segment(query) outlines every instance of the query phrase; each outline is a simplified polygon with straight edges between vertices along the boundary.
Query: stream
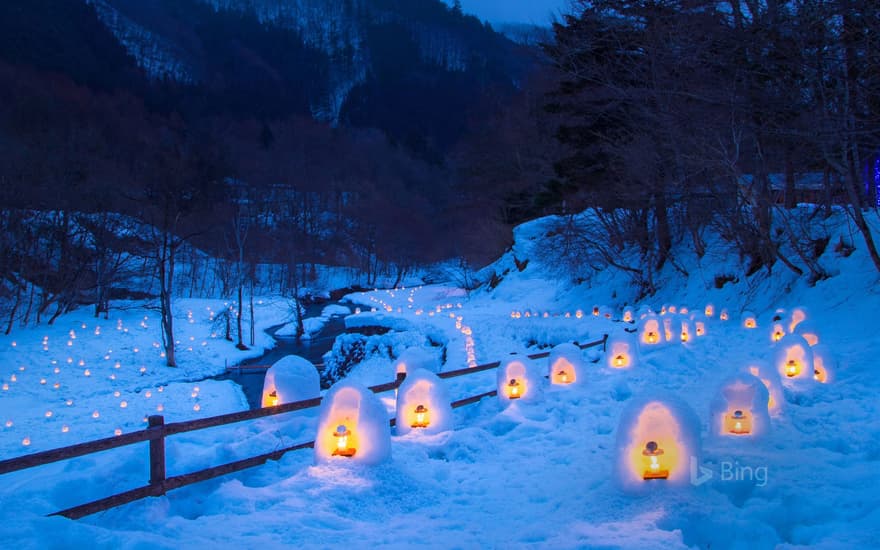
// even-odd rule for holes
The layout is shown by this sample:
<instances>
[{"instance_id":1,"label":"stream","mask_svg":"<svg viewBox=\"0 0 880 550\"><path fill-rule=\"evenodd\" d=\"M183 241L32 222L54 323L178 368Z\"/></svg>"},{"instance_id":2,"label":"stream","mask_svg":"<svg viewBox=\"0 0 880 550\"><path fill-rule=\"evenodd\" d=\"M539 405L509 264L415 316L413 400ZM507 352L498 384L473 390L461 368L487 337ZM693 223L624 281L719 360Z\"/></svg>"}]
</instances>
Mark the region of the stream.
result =
<instances>
[{"instance_id":1,"label":"stream","mask_svg":"<svg viewBox=\"0 0 880 550\"><path fill-rule=\"evenodd\" d=\"M336 337L345 332L344 315L333 315L321 329L309 339L298 340L294 337L281 337L273 334L285 325L271 326L266 332L274 337L276 345L260 356L243 361L240 365L271 365L287 355L298 355L318 366L319 372L323 367L323 356L327 351L331 350ZM260 408L263 384L266 370L262 369L232 370L212 378L216 380L231 380L241 386L251 409ZM324 308L330 305L335 305L339 302L325 302L318 304L312 304L305 307L304 318L319 317Z\"/></svg>"}]
</instances>

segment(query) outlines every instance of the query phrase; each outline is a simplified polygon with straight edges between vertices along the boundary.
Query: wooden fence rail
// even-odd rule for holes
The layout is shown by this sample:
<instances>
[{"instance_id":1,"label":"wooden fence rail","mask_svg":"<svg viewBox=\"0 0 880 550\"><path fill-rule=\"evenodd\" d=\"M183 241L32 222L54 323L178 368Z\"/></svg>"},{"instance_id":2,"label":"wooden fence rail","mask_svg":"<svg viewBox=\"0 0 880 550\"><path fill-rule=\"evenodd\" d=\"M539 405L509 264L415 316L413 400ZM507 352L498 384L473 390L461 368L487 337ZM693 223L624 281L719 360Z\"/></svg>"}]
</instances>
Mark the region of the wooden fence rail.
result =
<instances>
[{"instance_id":1,"label":"wooden fence rail","mask_svg":"<svg viewBox=\"0 0 880 550\"><path fill-rule=\"evenodd\" d=\"M170 477L166 476L165 438L173 435L317 407L321 403L322 397L312 399L187 421L165 424L162 416L156 415L148 417L148 428L139 431L0 461L0 475L147 441L149 445L150 478L147 485L51 514L76 519L151 496L160 496L171 490L264 464L269 460L278 460L285 454L292 451L314 447L315 441L301 443L259 455L185 474ZM496 362L439 373L439 378L446 379L495 369L501 365L500 360ZM375 394L398 389L405 378L405 373L399 373L394 381L369 387ZM497 391L493 390L452 402L452 407L457 408L476 403L485 398L497 395ZM576 344L582 349L600 346L604 348L608 338L606 334L602 339L584 344ZM547 358L550 352L543 352L527 356L531 359ZM389 424L394 427L395 421L392 417Z\"/></svg>"}]
</instances>

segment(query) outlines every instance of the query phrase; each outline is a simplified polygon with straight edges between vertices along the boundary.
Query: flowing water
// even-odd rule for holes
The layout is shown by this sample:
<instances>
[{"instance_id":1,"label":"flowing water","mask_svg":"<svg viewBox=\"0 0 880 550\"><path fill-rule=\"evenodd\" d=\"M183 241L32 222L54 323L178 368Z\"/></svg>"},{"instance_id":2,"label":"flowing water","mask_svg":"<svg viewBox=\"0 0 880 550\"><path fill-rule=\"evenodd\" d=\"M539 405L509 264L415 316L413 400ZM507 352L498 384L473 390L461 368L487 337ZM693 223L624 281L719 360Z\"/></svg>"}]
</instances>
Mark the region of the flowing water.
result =
<instances>
[{"instance_id":1,"label":"flowing water","mask_svg":"<svg viewBox=\"0 0 880 550\"><path fill-rule=\"evenodd\" d=\"M271 365L280 359L288 355L299 355L316 365L319 371L323 369L323 355L331 349L336 337L345 332L344 315L332 316L319 332L315 334L309 339L297 339L293 337L277 337L273 334L284 325L274 326L266 331L274 337L276 345L260 356L242 362L240 366L257 365ZM231 380L241 386L247 399L251 409L260 408L262 390L266 369L247 369L237 370L232 367L225 373L213 378L217 380ZM333 303L325 303L311 305L306 307L305 317L320 316L322 309Z\"/></svg>"}]
</instances>

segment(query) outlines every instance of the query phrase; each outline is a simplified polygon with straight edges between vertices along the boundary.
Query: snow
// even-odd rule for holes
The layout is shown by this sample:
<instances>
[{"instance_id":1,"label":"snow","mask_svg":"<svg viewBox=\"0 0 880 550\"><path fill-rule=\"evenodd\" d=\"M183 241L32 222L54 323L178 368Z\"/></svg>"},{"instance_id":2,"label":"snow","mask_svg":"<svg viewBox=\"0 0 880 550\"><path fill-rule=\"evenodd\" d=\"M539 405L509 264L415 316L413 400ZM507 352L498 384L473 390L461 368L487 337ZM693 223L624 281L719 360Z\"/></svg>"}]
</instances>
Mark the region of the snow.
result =
<instances>
[{"instance_id":1,"label":"snow","mask_svg":"<svg viewBox=\"0 0 880 550\"><path fill-rule=\"evenodd\" d=\"M403 351L394 362L392 366L393 368L391 375L395 375L399 373L409 373L418 369L426 370L432 372L440 372L440 362L436 356L429 351L419 347L410 347Z\"/></svg>"},{"instance_id":2,"label":"snow","mask_svg":"<svg viewBox=\"0 0 880 550\"><path fill-rule=\"evenodd\" d=\"M357 405L358 418L372 419L380 452L371 465L340 456L317 461L310 451L291 452L277 461L73 521L46 514L145 484L149 474L146 443L1 476L0 540L17 548L76 547L285 547L378 546L591 548L595 547L832 548L875 546L880 530L880 497L874 483L880 449L880 381L875 373L880 346L873 320L880 304L878 277L864 249L842 258L829 249L819 260L835 276L811 286L782 267L715 288L716 275L742 272L738 257L710 236L704 259L679 248L677 262L691 275L685 280L674 268L657 274L657 295L635 302L636 290L609 269L580 286L565 281L536 254L552 220L543 219L518 227L513 249L485 271L507 272L497 289L464 293L449 284L357 293L348 299L363 312L346 317L356 326L384 326L395 330L372 339L385 351L365 357L325 398L324 409L299 411L167 438L168 475L181 474L320 438L331 439L336 428L329 414L336 394ZM224 308L222 300L176 300L180 367L171 370L161 364L157 315L133 303L101 322L80 311L60 317L54 326L18 330L0 338L0 378L10 389L0 391L0 419L15 421L10 428L0 424L0 460L140 428L161 397L167 422L243 410L242 392L233 383L202 379L271 345L263 330L287 319L288 302L267 297L257 306L258 343L245 353L216 333L210 313ZM362 386L393 380L395 359L414 345L443 358L442 371L493 361L528 363L521 357L570 341L586 342L609 332L609 347L584 350L584 383L549 385L547 363L532 364L535 398L510 401L499 396L453 410L448 431L390 435L388 420L397 414L393 391L374 396ZM606 304L618 319L630 307L636 318L664 303L705 315L706 334L682 344L642 346L630 369L607 368L613 342L638 337L622 329L637 327L591 315L592 304ZM729 379L749 380L760 403L753 373L768 390L771 428L759 438L716 437L711 429L713 404ZM671 414L659 415L658 428L678 427L679 435L659 444L687 452L685 469L677 468L674 479L643 481L626 472L627 459L645 457L636 420L654 402ZM828 382L780 376L775 356L787 344L771 342L772 317L783 308L789 334L796 309L807 314L794 331L815 330L821 344L803 349L833 367ZM498 388L498 369L439 381L450 399L459 399ZM833 242L850 234L845 218L838 215L827 222ZM739 324L743 311L755 312L760 329L750 331ZM519 272L513 255L529 265Z\"/></svg>"},{"instance_id":3,"label":"snow","mask_svg":"<svg viewBox=\"0 0 880 550\"><path fill-rule=\"evenodd\" d=\"M332 304L323 308L320 316L307 318L303 319L303 332L302 339L309 339L321 331L326 325L332 317L349 315L352 311L346 306L336 304ZM291 322L276 330L275 335L279 337L293 337L297 336L297 326L295 322Z\"/></svg>"},{"instance_id":4,"label":"snow","mask_svg":"<svg viewBox=\"0 0 880 550\"><path fill-rule=\"evenodd\" d=\"M320 397L320 376L315 366L306 359L295 355L289 355L275 362L266 372L262 394L262 406L264 407L307 400Z\"/></svg>"}]
</instances>

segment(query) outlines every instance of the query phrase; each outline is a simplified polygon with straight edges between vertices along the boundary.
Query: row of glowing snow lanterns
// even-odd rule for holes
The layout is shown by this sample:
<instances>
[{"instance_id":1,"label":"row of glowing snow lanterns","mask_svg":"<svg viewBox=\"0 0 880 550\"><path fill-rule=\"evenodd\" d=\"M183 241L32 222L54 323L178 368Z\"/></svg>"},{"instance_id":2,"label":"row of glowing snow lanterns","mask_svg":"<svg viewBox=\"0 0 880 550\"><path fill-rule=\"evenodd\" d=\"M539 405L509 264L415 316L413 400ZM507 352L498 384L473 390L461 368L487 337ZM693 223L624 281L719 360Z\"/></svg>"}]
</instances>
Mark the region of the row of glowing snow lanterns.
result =
<instances>
[{"instance_id":1,"label":"row of glowing snow lanterns","mask_svg":"<svg viewBox=\"0 0 880 550\"><path fill-rule=\"evenodd\" d=\"M193 399L198 399L200 390L199 386L195 386L190 394ZM89 416L93 419L99 419L101 416L99 410L94 410ZM23 446L27 446L31 445L31 437L24 437L21 442ZM61 426L61 433L68 433L70 430L68 423ZM54 414L53 410L47 410L44 415L47 419L53 418ZM124 409L128 407L128 402L122 399L119 403L119 407ZM10 419L5 422L5 428L10 428L14 426L14 421ZM156 411L160 412L164 412L164 404L160 403L156 406ZM197 412L201 410L201 405L197 402L193 406L193 411ZM121 428L114 429L114 435L119 436L123 433ZM145 399L152 398L152 392L147 390L144 395ZM73 406L74 402L71 398L64 403L68 406ZM115 391L113 395L116 398L121 398L121 392ZM160 386L156 389L161 394L164 390L164 386ZM149 420L145 415L142 421L145 423Z\"/></svg>"},{"instance_id":2,"label":"row of glowing snow lanterns","mask_svg":"<svg viewBox=\"0 0 880 550\"><path fill-rule=\"evenodd\" d=\"M472 334L472 330L469 326L463 325L463 318L450 312L449 317L455 320L455 328L460 331L465 337L465 349L467 357L467 364L471 367L476 366L475 343ZM440 315L444 310L459 309L463 308L462 303L446 303L434 307L428 314L428 316ZM393 306L380 299L370 296L370 301L378 304L385 311L390 313L394 310ZM407 307L411 309L414 294L417 289L411 289L408 299L410 303ZM424 309L420 308L415 310L414 314L419 316L424 313ZM354 313L356 315L361 313L361 308L356 308ZM392 298L395 297L394 291L387 291ZM403 308L398 307L396 312L401 313ZM376 312L378 308L372 307L371 311Z\"/></svg>"}]
</instances>

